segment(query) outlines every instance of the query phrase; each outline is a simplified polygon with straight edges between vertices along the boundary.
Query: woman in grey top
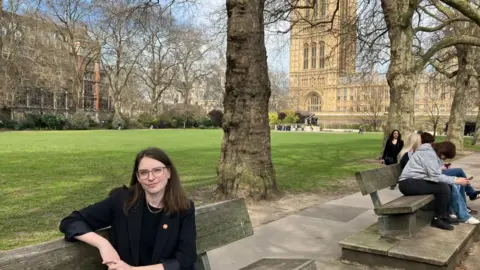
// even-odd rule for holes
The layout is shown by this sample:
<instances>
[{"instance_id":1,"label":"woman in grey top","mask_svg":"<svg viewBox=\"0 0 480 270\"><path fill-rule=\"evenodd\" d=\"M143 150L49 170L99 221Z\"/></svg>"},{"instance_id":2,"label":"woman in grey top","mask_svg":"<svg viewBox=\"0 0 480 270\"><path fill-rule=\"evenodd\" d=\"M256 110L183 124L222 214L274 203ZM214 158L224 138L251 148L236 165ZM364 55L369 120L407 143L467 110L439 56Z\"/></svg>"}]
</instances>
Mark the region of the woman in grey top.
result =
<instances>
[{"instance_id":1,"label":"woman in grey top","mask_svg":"<svg viewBox=\"0 0 480 270\"><path fill-rule=\"evenodd\" d=\"M399 179L399 188L402 193L407 196L412 195L424 195L433 194L435 197L435 215L431 223L431 226L446 230L453 230L452 224L458 222L452 219L449 215L449 205L451 193L450 184L466 185L470 182L465 178L449 176L442 174L441 167L443 163L442 160L454 158L456 154L456 149L454 144L450 142L445 142L445 148L440 152L436 153L431 144L427 142L422 144L411 157L403 170ZM424 140L423 136L428 136L422 134L422 142L430 140Z\"/></svg>"}]
</instances>

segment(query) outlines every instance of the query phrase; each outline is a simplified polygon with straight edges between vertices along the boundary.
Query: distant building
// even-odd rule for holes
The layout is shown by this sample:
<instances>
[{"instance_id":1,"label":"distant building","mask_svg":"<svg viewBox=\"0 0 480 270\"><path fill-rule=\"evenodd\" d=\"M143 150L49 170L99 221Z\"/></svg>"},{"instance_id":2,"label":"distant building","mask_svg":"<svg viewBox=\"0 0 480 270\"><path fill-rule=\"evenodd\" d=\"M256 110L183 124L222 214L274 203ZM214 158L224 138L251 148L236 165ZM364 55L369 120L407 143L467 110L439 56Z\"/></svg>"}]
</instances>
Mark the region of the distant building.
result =
<instances>
[{"instance_id":1,"label":"distant building","mask_svg":"<svg viewBox=\"0 0 480 270\"><path fill-rule=\"evenodd\" d=\"M313 23L323 20L330 19L337 6L330 1L324 0L318 0L316 6L311 9L298 9L293 14L293 19L290 43L290 89L291 109L317 116L321 124L359 124L364 115L375 113L382 117L387 115L390 98L389 87L384 74L361 74L356 71L356 31L349 31L353 26L347 22L351 21L355 16L357 1L349 0L342 0L331 30L330 23L312 27L301 18L306 18ZM441 126L448 121L449 113L453 96L452 88L444 81L432 80L425 74L419 79L415 96L416 123L426 128L430 125L428 115L433 106L438 107L439 111ZM472 118L477 114L472 110L467 117ZM308 0L300 1L303 5L307 5Z\"/></svg>"},{"instance_id":2,"label":"distant building","mask_svg":"<svg viewBox=\"0 0 480 270\"><path fill-rule=\"evenodd\" d=\"M44 19L35 15L19 15L0 10L0 48L2 52L0 56L0 112L15 119L21 119L25 113L73 114L77 108L84 110L99 120L106 118L113 109L113 101L109 94L100 63L100 49L95 40L91 39L87 32L86 28L78 28L73 46L78 50L77 60L72 52L72 46L62 36L61 29ZM78 104L74 104L77 99L71 91L75 76L83 74L78 99ZM74 73L72 69L73 60L77 62L77 68L82 71ZM90 48L97 48L95 53L84 53L86 46Z\"/></svg>"}]
</instances>

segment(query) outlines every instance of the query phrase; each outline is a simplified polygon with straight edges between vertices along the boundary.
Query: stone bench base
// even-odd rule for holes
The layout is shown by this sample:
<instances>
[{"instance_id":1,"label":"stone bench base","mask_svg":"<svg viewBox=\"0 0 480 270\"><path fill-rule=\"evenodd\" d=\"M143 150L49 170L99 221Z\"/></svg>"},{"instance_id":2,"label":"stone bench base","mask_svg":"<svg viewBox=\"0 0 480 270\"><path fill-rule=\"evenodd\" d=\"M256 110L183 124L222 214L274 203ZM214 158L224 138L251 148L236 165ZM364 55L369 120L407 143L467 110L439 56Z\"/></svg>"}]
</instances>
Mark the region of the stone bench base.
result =
<instances>
[{"instance_id":1,"label":"stone bench base","mask_svg":"<svg viewBox=\"0 0 480 270\"><path fill-rule=\"evenodd\" d=\"M344 263L357 263L369 266L384 266L396 269L421 270L453 270L457 266L466 250L473 242L480 231L479 226L464 224L456 225L454 231L447 231L427 226L415 234L415 237L410 239L388 238L380 236L377 229L378 224L376 223L371 226L339 242L342 249L342 259Z\"/></svg>"},{"instance_id":2,"label":"stone bench base","mask_svg":"<svg viewBox=\"0 0 480 270\"><path fill-rule=\"evenodd\" d=\"M317 268L314 260L308 259L296 259L274 258L264 258L260 260L240 269L241 270L268 270L272 269L293 270L317 270Z\"/></svg>"}]
</instances>

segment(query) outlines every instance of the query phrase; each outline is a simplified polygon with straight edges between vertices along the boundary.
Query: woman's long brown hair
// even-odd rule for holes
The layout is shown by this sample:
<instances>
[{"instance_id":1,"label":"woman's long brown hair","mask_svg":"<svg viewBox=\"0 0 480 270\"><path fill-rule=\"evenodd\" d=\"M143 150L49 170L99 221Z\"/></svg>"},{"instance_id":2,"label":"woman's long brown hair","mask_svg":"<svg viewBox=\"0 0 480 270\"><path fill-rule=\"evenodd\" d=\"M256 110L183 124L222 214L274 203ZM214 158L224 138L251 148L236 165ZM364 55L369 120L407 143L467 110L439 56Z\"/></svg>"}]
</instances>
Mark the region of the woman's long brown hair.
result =
<instances>
[{"instance_id":1,"label":"woman's long brown hair","mask_svg":"<svg viewBox=\"0 0 480 270\"><path fill-rule=\"evenodd\" d=\"M128 212L139 200L144 198L145 194L144 190L138 180L137 176L138 166L143 157L148 157L161 162L170 170L170 177L165 188L165 193L162 201L164 205L164 210L168 213L180 212L188 209L190 205L187 195L180 182L179 176L175 167L171 160L165 152L158 148L154 147L150 147L139 152L136 157L132 174L130 185L130 189L133 189L133 195L125 204L124 211L126 215Z\"/></svg>"}]
</instances>

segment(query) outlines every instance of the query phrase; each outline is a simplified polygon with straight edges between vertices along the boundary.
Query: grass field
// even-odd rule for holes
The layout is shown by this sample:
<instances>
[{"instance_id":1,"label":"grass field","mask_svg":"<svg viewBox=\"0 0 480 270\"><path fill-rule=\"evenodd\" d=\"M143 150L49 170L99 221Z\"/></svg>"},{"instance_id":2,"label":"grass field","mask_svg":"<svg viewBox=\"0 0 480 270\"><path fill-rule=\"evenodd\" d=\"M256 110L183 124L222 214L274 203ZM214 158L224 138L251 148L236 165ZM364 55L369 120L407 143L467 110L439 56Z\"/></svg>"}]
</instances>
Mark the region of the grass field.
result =
<instances>
[{"instance_id":1,"label":"grass field","mask_svg":"<svg viewBox=\"0 0 480 270\"><path fill-rule=\"evenodd\" d=\"M162 147L171 156L178 168L185 186L189 190L214 184L222 134L221 130L133 130L119 131L104 130L100 131L24 132L0 132L0 197L2 202L0 209L0 251L37 243L59 237L58 228L59 220L73 210L102 199L112 187L128 184L135 155L141 149L150 146ZM351 178L356 171L376 166L376 164L365 160L374 158L379 153L381 134L349 134L285 133L273 132L272 137L272 153L279 186L283 190L294 192L308 191L315 192L338 190L342 188L342 180Z\"/></svg>"}]
</instances>

